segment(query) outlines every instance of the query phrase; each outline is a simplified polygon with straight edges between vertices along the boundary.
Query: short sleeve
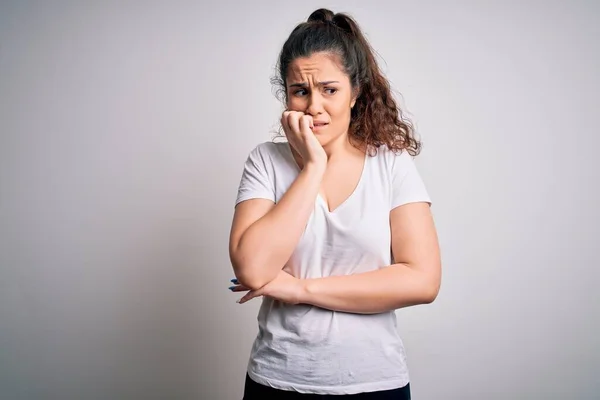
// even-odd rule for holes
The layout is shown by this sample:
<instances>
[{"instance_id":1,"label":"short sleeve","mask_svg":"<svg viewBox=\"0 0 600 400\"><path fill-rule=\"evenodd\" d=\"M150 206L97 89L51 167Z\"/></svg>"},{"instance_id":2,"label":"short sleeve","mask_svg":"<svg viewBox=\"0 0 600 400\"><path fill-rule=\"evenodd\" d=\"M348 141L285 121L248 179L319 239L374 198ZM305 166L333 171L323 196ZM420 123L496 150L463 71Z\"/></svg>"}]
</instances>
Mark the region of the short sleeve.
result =
<instances>
[{"instance_id":1,"label":"short sleeve","mask_svg":"<svg viewBox=\"0 0 600 400\"><path fill-rule=\"evenodd\" d=\"M399 155L394 155L394 159L392 171L392 190L391 209L405 204L417 202L426 202L431 205L431 200L425 185L417 169L412 156L404 150Z\"/></svg>"},{"instance_id":2,"label":"short sleeve","mask_svg":"<svg viewBox=\"0 0 600 400\"><path fill-rule=\"evenodd\" d=\"M248 156L244 166L239 186L235 205L243 201L256 198L262 198L275 201L275 193L271 177L269 176L265 158L261 151L261 146L259 145L252 150Z\"/></svg>"}]
</instances>

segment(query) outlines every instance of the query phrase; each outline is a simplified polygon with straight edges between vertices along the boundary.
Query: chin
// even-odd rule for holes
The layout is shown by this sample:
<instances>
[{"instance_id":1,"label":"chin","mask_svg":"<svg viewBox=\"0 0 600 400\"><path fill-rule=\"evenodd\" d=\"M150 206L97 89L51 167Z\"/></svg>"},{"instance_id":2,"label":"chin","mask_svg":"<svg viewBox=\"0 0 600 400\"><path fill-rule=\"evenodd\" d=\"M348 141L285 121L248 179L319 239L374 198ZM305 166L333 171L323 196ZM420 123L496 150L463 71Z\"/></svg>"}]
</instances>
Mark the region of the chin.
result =
<instances>
[{"instance_id":1,"label":"chin","mask_svg":"<svg viewBox=\"0 0 600 400\"><path fill-rule=\"evenodd\" d=\"M321 133L317 132L316 134L315 132L315 136L321 145L321 146L325 146L339 140L341 135L334 135L328 132L328 133L323 132Z\"/></svg>"},{"instance_id":2,"label":"chin","mask_svg":"<svg viewBox=\"0 0 600 400\"><path fill-rule=\"evenodd\" d=\"M331 142L331 138L326 135L322 135L317 133L318 134L314 134L321 145L323 147L330 143Z\"/></svg>"}]
</instances>

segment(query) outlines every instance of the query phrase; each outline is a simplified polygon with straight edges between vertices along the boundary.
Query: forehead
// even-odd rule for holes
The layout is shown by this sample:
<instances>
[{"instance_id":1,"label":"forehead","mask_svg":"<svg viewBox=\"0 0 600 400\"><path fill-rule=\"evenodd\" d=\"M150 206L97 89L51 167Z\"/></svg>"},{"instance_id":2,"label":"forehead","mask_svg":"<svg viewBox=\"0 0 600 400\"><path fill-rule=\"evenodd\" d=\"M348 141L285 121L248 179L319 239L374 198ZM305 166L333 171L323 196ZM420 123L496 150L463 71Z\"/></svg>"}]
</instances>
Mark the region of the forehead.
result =
<instances>
[{"instance_id":1,"label":"forehead","mask_svg":"<svg viewBox=\"0 0 600 400\"><path fill-rule=\"evenodd\" d=\"M290 63L288 70L288 75L287 79L288 83L301 82L307 79L332 80L339 80L346 76L345 72L342 70L339 58L337 55L329 53L315 53L308 57L297 58Z\"/></svg>"}]
</instances>

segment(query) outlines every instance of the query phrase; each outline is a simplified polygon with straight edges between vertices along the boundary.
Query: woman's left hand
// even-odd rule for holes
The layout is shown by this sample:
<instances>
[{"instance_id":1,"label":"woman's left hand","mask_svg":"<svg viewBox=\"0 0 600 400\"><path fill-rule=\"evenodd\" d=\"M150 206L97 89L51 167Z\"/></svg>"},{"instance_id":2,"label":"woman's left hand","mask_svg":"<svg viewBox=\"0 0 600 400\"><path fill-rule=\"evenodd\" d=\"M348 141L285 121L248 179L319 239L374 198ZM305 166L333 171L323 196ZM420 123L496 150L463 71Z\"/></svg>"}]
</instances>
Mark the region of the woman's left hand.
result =
<instances>
[{"instance_id":1,"label":"woman's left hand","mask_svg":"<svg viewBox=\"0 0 600 400\"><path fill-rule=\"evenodd\" d=\"M282 270L281 270L273 280L261 288L256 290L252 290L238 283L236 279L232 280L235 284L229 288L234 292L249 291L237 302L242 304L256 297L263 296L267 296L286 303L293 304L299 304L304 288L301 280Z\"/></svg>"}]
</instances>

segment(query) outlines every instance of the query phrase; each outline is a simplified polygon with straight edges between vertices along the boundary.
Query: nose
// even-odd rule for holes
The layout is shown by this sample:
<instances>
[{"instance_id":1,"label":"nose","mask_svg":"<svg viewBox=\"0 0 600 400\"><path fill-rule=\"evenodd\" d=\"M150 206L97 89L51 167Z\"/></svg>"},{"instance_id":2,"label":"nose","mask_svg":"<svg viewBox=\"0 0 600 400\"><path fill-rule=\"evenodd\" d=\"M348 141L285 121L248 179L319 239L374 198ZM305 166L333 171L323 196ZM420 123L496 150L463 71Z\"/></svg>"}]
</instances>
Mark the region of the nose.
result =
<instances>
[{"instance_id":1,"label":"nose","mask_svg":"<svg viewBox=\"0 0 600 400\"><path fill-rule=\"evenodd\" d=\"M316 116L323 113L323 100L320 94L314 92L309 95L309 97L306 112L306 114L308 114L312 116Z\"/></svg>"}]
</instances>

